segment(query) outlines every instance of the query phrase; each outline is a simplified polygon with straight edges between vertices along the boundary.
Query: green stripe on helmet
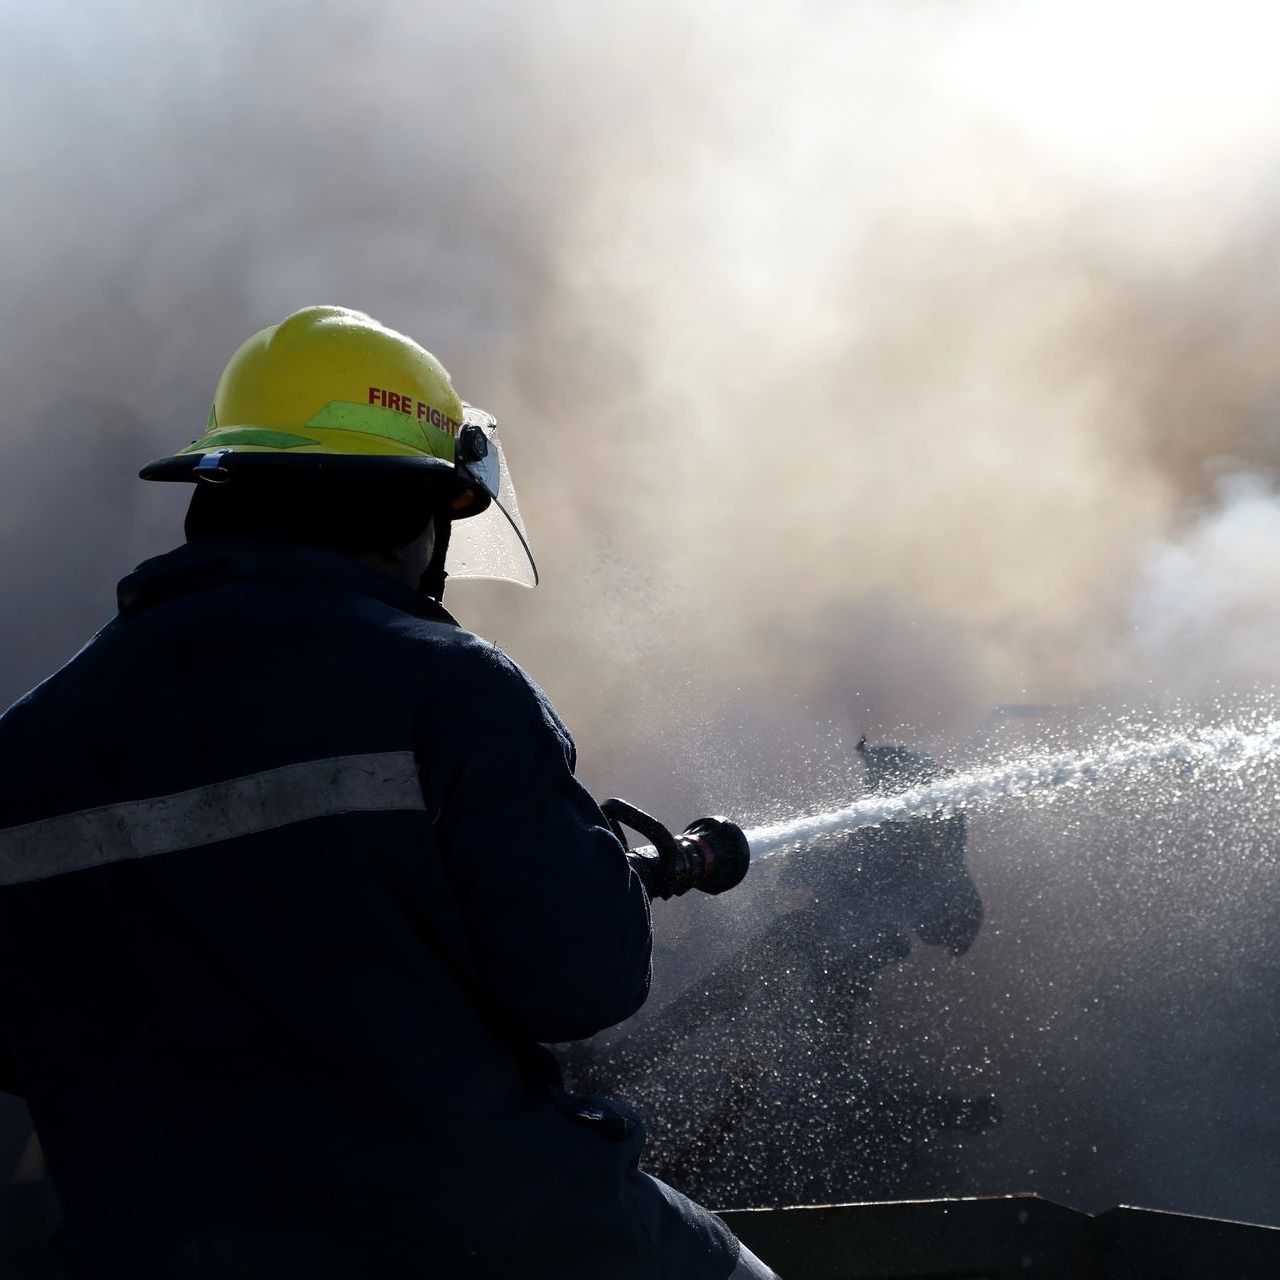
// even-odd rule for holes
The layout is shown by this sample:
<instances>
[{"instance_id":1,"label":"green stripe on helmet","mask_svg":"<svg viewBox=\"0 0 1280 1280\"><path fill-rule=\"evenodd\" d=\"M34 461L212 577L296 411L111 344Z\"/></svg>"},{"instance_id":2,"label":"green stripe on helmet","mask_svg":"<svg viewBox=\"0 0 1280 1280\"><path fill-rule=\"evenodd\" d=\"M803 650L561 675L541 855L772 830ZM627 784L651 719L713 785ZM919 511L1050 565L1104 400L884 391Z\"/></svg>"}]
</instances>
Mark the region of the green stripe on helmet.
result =
<instances>
[{"instance_id":1,"label":"green stripe on helmet","mask_svg":"<svg viewBox=\"0 0 1280 1280\"><path fill-rule=\"evenodd\" d=\"M316 440L303 436L295 435L266 428L242 427L215 428L179 452L184 453L203 453L218 448L241 445L284 450L318 444Z\"/></svg>"},{"instance_id":2,"label":"green stripe on helmet","mask_svg":"<svg viewBox=\"0 0 1280 1280\"><path fill-rule=\"evenodd\" d=\"M314 428L331 428L353 431L376 437L393 439L452 463L455 459L455 439L448 432L427 422L417 421L403 413L376 405L366 405L342 401L331 401L309 419L303 426Z\"/></svg>"}]
</instances>

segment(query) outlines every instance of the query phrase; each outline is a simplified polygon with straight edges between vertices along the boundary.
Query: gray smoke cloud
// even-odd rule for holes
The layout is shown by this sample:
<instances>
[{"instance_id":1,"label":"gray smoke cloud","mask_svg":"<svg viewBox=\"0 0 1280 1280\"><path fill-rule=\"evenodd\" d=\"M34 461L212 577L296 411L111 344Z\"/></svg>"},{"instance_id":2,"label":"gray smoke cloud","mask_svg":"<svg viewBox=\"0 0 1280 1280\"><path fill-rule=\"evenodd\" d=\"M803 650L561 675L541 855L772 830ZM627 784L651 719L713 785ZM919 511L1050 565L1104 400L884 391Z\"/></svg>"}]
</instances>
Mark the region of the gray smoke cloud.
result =
<instances>
[{"instance_id":1,"label":"gray smoke cloud","mask_svg":"<svg viewBox=\"0 0 1280 1280\"><path fill-rule=\"evenodd\" d=\"M119 473L195 434L219 367L243 335L306 301L336 298L365 308L439 349L467 396L500 410L546 574L541 603L463 587L456 598L535 669L589 733L599 718L609 748L631 753L643 704L680 671L715 700L727 685L828 700L834 673L867 727L965 721L997 701L1070 697L1097 682L1096 638L1122 617L1144 557L1212 483L1205 466L1226 454L1249 466L1273 461L1277 361L1264 343L1272 293L1251 268L1271 234L1239 190L1273 136L1241 107L1195 147L1170 145L1157 117L1111 156L1106 117L1068 141L1035 133L1062 127L1061 86L1027 83L1056 28L996 6L756 6L748 20L716 6L460 7L427 17L393 4L369 18L338 4L158 18L148 5L8 11L6 108L20 127L4 152L10 309L4 333L10 455L5 506L13 558L70 581L75 567L23 544L52 535L22 496L100 491L111 500L67 505L117 531L95 542L118 563L164 544L176 497L127 485ZM28 653L7 691L39 676L48 659L18 612L9 650ZM1157 173L1135 192L1110 167L1140 158Z\"/></svg>"},{"instance_id":2,"label":"gray smoke cloud","mask_svg":"<svg viewBox=\"0 0 1280 1280\"><path fill-rule=\"evenodd\" d=\"M998 703L1072 703L1138 687L1172 699L1275 684L1278 427L1280 350L1274 342L1278 108L1268 56L1278 23L1268 6L956 3L675 3L226 4L200 13L131 0L25 5L0 5L0 240L2 417L0 699L16 696L68 656L111 611L114 579L177 540L183 492L134 482L135 468L198 434L219 369L244 336L305 304L350 304L416 337L445 360L463 396L497 412L544 577L539 593L460 583L449 601L466 623L500 641L545 684L581 741L586 782L677 817L716 808L755 819L848 797L848 745L861 731L942 742L972 732ZM1000 850L1062 836L1053 824L972 845L977 876L1011 912L1023 888ZM1018 962L996 947L989 973ZM1159 1162L1134 1155L1132 1177Z\"/></svg>"},{"instance_id":3,"label":"gray smoke cloud","mask_svg":"<svg viewBox=\"0 0 1280 1280\"><path fill-rule=\"evenodd\" d=\"M1274 690L1280 675L1276 638L1280 633L1280 496L1273 475L1231 471L1220 478L1212 498L1189 512L1183 526L1153 547L1143 561L1130 600L1131 638L1119 655L1131 668L1145 671L1161 687L1207 696L1222 690Z\"/></svg>"}]
</instances>

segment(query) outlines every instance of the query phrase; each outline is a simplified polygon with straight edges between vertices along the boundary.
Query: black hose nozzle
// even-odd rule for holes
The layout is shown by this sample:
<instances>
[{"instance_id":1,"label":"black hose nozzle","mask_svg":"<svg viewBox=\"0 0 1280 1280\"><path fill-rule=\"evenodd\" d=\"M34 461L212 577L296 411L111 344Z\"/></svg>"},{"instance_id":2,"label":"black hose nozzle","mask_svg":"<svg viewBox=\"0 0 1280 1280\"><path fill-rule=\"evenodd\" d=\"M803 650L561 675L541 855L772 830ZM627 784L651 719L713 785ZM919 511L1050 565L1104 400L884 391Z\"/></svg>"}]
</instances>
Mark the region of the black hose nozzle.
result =
<instances>
[{"instance_id":1,"label":"black hose nozzle","mask_svg":"<svg viewBox=\"0 0 1280 1280\"><path fill-rule=\"evenodd\" d=\"M746 875L750 860L750 849L745 835L739 826L722 816L698 819L678 835L674 835L649 814L621 800L609 799L601 807L615 834L625 844L622 827L629 827L652 841L652 847L628 850L628 860L641 879L650 898L668 898L681 895L693 889L712 894L722 893L740 883Z\"/></svg>"},{"instance_id":2,"label":"black hose nozzle","mask_svg":"<svg viewBox=\"0 0 1280 1280\"><path fill-rule=\"evenodd\" d=\"M699 818L676 837L677 847L686 854L690 871L689 887L710 894L719 894L735 887L745 878L750 865L750 851L748 841L741 827L721 815Z\"/></svg>"}]
</instances>

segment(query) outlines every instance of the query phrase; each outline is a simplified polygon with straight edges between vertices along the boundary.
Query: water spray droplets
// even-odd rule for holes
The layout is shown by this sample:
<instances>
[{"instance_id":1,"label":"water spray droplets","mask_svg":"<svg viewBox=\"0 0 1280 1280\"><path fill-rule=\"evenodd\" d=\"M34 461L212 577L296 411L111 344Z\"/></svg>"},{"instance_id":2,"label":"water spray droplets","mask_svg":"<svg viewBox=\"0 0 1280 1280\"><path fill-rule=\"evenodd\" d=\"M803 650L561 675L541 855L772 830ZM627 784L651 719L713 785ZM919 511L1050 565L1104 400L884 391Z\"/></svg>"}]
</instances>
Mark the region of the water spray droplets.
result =
<instances>
[{"instance_id":1,"label":"water spray droplets","mask_svg":"<svg viewBox=\"0 0 1280 1280\"><path fill-rule=\"evenodd\" d=\"M1097 749L1056 754L1039 754L957 774L888 795L872 795L842 808L750 829L747 834L754 859L766 858L825 836L845 834L891 822L931 816L943 817L1013 798L1049 795L1056 791L1116 781L1169 764L1183 782L1206 769L1236 774L1280 754L1280 718L1272 718L1253 726L1230 723L1208 726L1182 733L1146 738L1139 736L1122 737ZM1137 791L1137 780L1127 785Z\"/></svg>"}]
</instances>

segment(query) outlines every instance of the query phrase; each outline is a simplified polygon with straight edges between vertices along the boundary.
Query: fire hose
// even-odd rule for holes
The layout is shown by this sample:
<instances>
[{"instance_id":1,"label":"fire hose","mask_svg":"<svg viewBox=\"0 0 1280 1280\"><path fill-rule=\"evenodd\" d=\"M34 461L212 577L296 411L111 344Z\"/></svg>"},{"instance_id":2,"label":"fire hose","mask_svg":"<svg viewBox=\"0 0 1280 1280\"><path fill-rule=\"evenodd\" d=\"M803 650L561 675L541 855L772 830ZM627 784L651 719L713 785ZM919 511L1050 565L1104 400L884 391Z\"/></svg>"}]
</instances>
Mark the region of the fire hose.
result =
<instances>
[{"instance_id":1,"label":"fire hose","mask_svg":"<svg viewBox=\"0 0 1280 1280\"><path fill-rule=\"evenodd\" d=\"M710 894L719 894L738 885L748 872L750 851L746 836L739 826L723 817L700 818L678 834L671 833L661 822L642 810L620 799L608 799L600 806L615 836L626 846L623 827L630 828L650 841L650 845L627 850L628 861L639 876L651 899L679 896L693 889Z\"/></svg>"}]
</instances>

